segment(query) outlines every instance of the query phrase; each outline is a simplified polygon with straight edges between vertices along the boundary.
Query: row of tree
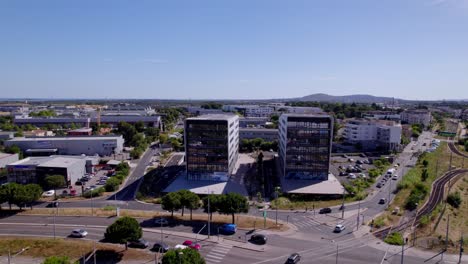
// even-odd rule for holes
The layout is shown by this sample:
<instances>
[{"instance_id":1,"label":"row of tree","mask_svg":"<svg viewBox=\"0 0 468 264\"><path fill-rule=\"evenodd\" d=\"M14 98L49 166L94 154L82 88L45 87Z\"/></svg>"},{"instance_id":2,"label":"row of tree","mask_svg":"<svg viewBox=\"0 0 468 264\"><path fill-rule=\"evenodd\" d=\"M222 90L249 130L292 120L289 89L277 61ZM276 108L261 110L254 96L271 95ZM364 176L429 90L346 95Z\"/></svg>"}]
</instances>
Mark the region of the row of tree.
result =
<instances>
[{"instance_id":1,"label":"row of tree","mask_svg":"<svg viewBox=\"0 0 468 264\"><path fill-rule=\"evenodd\" d=\"M134 124L130 124L125 122L120 122L117 127L117 133L121 134L125 140L126 145L134 148L130 155L134 158L139 158L148 146L148 144L158 139L159 133L159 129L152 127L145 127L145 124L140 121Z\"/></svg>"},{"instance_id":2,"label":"row of tree","mask_svg":"<svg viewBox=\"0 0 468 264\"><path fill-rule=\"evenodd\" d=\"M242 139L241 142L240 147L241 151L251 152L255 150L262 150L266 151L270 150L277 151L278 147L278 141L268 142L263 139L259 138L254 138L256 139Z\"/></svg>"},{"instance_id":3,"label":"row of tree","mask_svg":"<svg viewBox=\"0 0 468 264\"><path fill-rule=\"evenodd\" d=\"M7 202L9 205L11 211L11 205L15 205L22 209L28 205L32 207L32 204L40 198L42 194L43 190L38 184L31 184L23 185L15 183L8 183L0 186L0 211L1 209L1 204Z\"/></svg>"},{"instance_id":4,"label":"row of tree","mask_svg":"<svg viewBox=\"0 0 468 264\"><path fill-rule=\"evenodd\" d=\"M242 195L235 193L228 193L230 194L214 195L209 195L203 198L202 203L203 208L206 213L209 213L211 219L213 213L217 212L221 214L232 215L232 223L235 223L235 213L247 213L249 208L247 199ZM179 190L181 191L169 193L162 197L161 204L163 209L171 212L171 216L173 217L174 212L182 209L182 217L184 214L184 210L185 208L190 210L190 219L192 219L192 211L200 207L200 199L198 195L187 190Z\"/></svg>"}]
</instances>

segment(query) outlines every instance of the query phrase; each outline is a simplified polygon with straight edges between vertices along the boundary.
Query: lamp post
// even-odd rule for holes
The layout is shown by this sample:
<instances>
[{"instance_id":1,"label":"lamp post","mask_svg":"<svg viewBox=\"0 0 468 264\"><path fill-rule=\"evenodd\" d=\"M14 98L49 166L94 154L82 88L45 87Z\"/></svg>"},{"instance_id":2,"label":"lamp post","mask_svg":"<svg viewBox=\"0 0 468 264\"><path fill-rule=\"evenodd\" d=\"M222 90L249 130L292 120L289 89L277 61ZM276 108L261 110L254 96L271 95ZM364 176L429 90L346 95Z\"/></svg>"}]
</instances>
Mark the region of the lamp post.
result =
<instances>
[{"instance_id":1,"label":"lamp post","mask_svg":"<svg viewBox=\"0 0 468 264\"><path fill-rule=\"evenodd\" d=\"M275 197L276 201L278 199L280 191L281 190L279 186L275 187ZM276 217L276 227L278 224L278 201L277 201L277 205L275 207L276 215L275 219Z\"/></svg>"}]
</instances>

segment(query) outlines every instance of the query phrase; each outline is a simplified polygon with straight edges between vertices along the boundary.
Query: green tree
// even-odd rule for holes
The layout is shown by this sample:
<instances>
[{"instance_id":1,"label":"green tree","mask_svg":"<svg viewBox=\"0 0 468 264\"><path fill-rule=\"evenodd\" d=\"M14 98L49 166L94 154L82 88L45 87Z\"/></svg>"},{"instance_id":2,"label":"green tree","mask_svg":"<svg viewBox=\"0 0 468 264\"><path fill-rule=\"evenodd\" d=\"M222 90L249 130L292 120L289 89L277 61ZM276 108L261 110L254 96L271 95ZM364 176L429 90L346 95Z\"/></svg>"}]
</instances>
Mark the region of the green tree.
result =
<instances>
[{"instance_id":1,"label":"green tree","mask_svg":"<svg viewBox=\"0 0 468 264\"><path fill-rule=\"evenodd\" d=\"M186 208L190 210L190 220L192 220L192 213L193 209L195 209L199 208L200 203L200 199L198 195L190 191L186 190L180 190L182 191L178 191L180 198L182 209L182 217L184 213L184 208Z\"/></svg>"},{"instance_id":2,"label":"green tree","mask_svg":"<svg viewBox=\"0 0 468 264\"><path fill-rule=\"evenodd\" d=\"M205 261L198 251L188 248L182 250L178 249L179 250L172 249L170 250L165 253L162 259L162 264L205 264Z\"/></svg>"},{"instance_id":3,"label":"green tree","mask_svg":"<svg viewBox=\"0 0 468 264\"><path fill-rule=\"evenodd\" d=\"M46 258L42 264L71 264L69 257L65 256L53 256Z\"/></svg>"},{"instance_id":4,"label":"green tree","mask_svg":"<svg viewBox=\"0 0 468 264\"><path fill-rule=\"evenodd\" d=\"M468 153L468 140L465 140L464 147L466 152L467 151Z\"/></svg>"},{"instance_id":5,"label":"green tree","mask_svg":"<svg viewBox=\"0 0 468 264\"><path fill-rule=\"evenodd\" d=\"M137 129L136 131L135 127L128 123L124 122L120 122L117 127L117 132L123 136L125 141L126 145L131 146L135 146L131 144L134 137L137 133Z\"/></svg>"},{"instance_id":6,"label":"green tree","mask_svg":"<svg viewBox=\"0 0 468 264\"><path fill-rule=\"evenodd\" d=\"M162 209L171 212L171 217L173 217L174 211L180 210L182 206L180 194L177 192L173 192L167 194L162 197L161 202Z\"/></svg>"},{"instance_id":7,"label":"green tree","mask_svg":"<svg viewBox=\"0 0 468 264\"><path fill-rule=\"evenodd\" d=\"M108 179L105 185L105 189L107 192L111 192L116 191L121 183L121 182L118 178L114 177L112 177Z\"/></svg>"},{"instance_id":8,"label":"green tree","mask_svg":"<svg viewBox=\"0 0 468 264\"><path fill-rule=\"evenodd\" d=\"M454 192L456 193L450 193L447 197L447 203L451 205L453 207L458 209L462 202L461 196L459 192Z\"/></svg>"},{"instance_id":9,"label":"green tree","mask_svg":"<svg viewBox=\"0 0 468 264\"><path fill-rule=\"evenodd\" d=\"M22 159L23 155L23 154L20 148L16 145L13 145L5 147L4 151L5 153L14 154L18 154L20 159Z\"/></svg>"},{"instance_id":10,"label":"green tree","mask_svg":"<svg viewBox=\"0 0 468 264\"><path fill-rule=\"evenodd\" d=\"M15 204L15 198L18 192L19 188L22 186L16 183L9 183L1 186L0 187L0 198L2 202L7 202L9 205L10 211L11 209L12 204Z\"/></svg>"},{"instance_id":11,"label":"green tree","mask_svg":"<svg viewBox=\"0 0 468 264\"><path fill-rule=\"evenodd\" d=\"M130 156L134 159L139 159L142 154L143 154L143 150L140 148L135 147L130 153Z\"/></svg>"},{"instance_id":12,"label":"green tree","mask_svg":"<svg viewBox=\"0 0 468 264\"><path fill-rule=\"evenodd\" d=\"M24 199L25 204L29 204L32 210L32 205L35 201L39 200L43 192L43 190L40 185L36 184L28 184L22 186L26 192L27 196L26 194L25 201Z\"/></svg>"},{"instance_id":13,"label":"green tree","mask_svg":"<svg viewBox=\"0 0 468 264\"><path fill-rule=\"evenodd\" d=\"M139 121L135 123L134 126L137 131L137 132L141 133L145 131L145 125L143 121Z\"/></svg>"},{"instance_id":14,"label":"green tree","mask_svg":"<svg viewBox=\"0 0 468 264\"><path fill-rule=\"evenodd\" d=\"M104 235L105 240L110 242L115 243L125 244L127 249L127 242L140 239L142 236L142 229L138 221L131 217L125 216L115 221L112 225L108 226Z\"/></svg>"},{"instance_id":15,"label":"green tree","mask_svg":"<svg viewBox=\"0 0 468 264\"><path fill-rule=\"evenodd\" d=\"M428 169L424 169L422 172L421 176L421 180L424 181L426 181L429 175L428 171L426 170Z\"/></svg>"},{"instance_id":16,"label":"green tree","mask_svg":"<svg viewBox=\"0 0 468 264\"><path fill-rule=\"evenodd\" d=\"M225 214L229 215L229 213L232 217L232 222L234 225L235 221L235 214L238 213L248 213L248 203L246 197L236 193L228 193L230 194L223 195L222 194L221 199L219 211L221 214Z\"/></svg>"},{"instance_id":17,"label":"green tree","mask_svg":"<svg viewBox=\"0 0 468 264\"><path fill-rule=\"evenodd\" d=\"M222 195L217 195L211 194L209 195L204 197L203 200L203 206L204 212L209 213L210 220L212 220L212 216L214 212L219 212L222 200ZM209 204L209 209L208 207Z\"/></svg>"},{"instance_id":18,"label":"green tree","mask_svg":"<svg viewBox=\"0 0 468 264\"><path fill-rule=\"evenodd\" d=\"M62 187L66 184L64 176L60 175L49 175L45 177L45 182L47 187L53 189L54 191L54 196L56 199L56 189Z\"/></svg>"},{"instance_id":19,"label":"green tree","mask_svg":"<svg viewBox=\"0 0 468 264\"><path fill-rule=\"evenodd\" d=\"M429 163L427 160L423 160L423 162L422 163L425 168L427 168Z\"/></svg>"}]
</instances>

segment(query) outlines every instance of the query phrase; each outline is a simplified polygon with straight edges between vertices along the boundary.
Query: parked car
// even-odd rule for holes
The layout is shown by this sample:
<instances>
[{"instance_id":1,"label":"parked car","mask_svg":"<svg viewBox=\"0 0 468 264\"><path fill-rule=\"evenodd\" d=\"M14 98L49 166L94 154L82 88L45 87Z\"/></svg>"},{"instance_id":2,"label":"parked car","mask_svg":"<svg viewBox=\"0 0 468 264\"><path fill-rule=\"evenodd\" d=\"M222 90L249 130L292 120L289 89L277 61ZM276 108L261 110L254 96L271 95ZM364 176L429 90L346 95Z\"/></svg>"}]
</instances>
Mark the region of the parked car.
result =
<instances>
[{"instance_id":1,"label":"parked car","mask_svg":"<svg viewBox=\"0 0 468 264\"><path fill-rule=\"evenodd\" d=\"M194 243L190 245L189 248L193 249L198 251L201 250L201 245L198 243Z\"/></svg>"},{"instance_id":2,"label":"parked car","mask_svg":"<svg viewBox=\"0 0 468 264\"><path fill-rule=\"evenodd\" d=\"M359 164L363 164L363 161L361 160L357 160L356 163Z\"/></svg>"},{"instance_id":3,"label":"parked car","mask_svg":"<svg viewBox=\"0 0 468 264\"><path fill-rule=\"evenodd\" d=\"M176 249L185 249L189 247L184 245L178 244L173 248Z\"/></svg>"},{"instance_id":4,"label":"parked car","mask_svg":"<svg viewBox=\"0 0 468 264\"><path fill-rule=\"evenodd\" d=\"M267 240L267 237L265 235L261 234L255 234L251 236L250 241L255 244L266 244Z\"/></svg>"},{"instance_id":5,"label":"parked car","mask_svg":"<svg viewBox=\"0 0 468 264\"><path fill-rule=\"evenodd\" d=\"M334 231L335 233L339 233L345 229L345 226L341 224L339 224L335 226Z\"/></svg>"},{"instance_id":6,"label":"parked car","mask_svg":"<svg viewBox=\"0 0 468 264\"><path fill-rule=\"evenodd\" d=\"M327 214L332 212L331 208L330 208L326 207L328 208L323 208L319 210L319 214Z\"/></svg>"},{"instance_id":7,"label":"parked car","mask_svg":"<svg viewBox=\"0 0 468 264\"><path fill-rule=\"evenodd\" d=\"M87 236L88 232L83 229L75 229L71 232L70 236L72 237L75 237L82 238Z\"/></svg>"},{"instance_id":8,"label":"parked car","mask_svg":"<svg viewBox=\"0 0 468 264\"><path fill-rule=\"evenodd\" d=\"M386 198L382 198L379 200L379 204L385 204L386 202Z\"/></svg>"},{"instance_id":9,"label":"parked car","mask_svg":"<svg viewBox=\"0 0 468 264\"><path fill-rule=\"evenodd\" d=\"M219 227L219 231L224 234L232 234L236 233L237 229L237 225L233 224L223 224L223 225Z\"/></svg>"},{"instance_id":10,"label":"parked car","mask_svg":"<svg viewBox=\"0 0 468 264\"><path fill-rule=\"evenodd\" d=\"M351 162L355 162L355 160L351 158L349 158L348 161Z\"/></svg>"},{"instance_id":11,"label":"parked car","mask_svg":"<svg viewBox=\"0 0 468 264\"><path fill-rule=\"evenodd\" d=\"M45 197L50 197L55 195L55 190L50 190L45 192L41 195Z\"/></svg>"},{"instance_id":12,"label":"parked car","mask_svg":"<svg viewBox=\"0 0 468 264\"><path fill-rule=\"evenodd\" d=\"M80 180L80 181L85 182L89 181L90 179L86 177L82 177Z\"/></svg>"},{"instance_id":13,"label":"parked car","mask_svg":"<svg viewBox=\"0 0 468 264\"><path fill-rule=\"evenodd\" d=\"M377 188L381 188L383 185L380 183L379 182L376 186Z\"/></svg>"},{"instance_id":14,"label":"parked car","mask_svg":"<svg viewBox=\"0 0 468 264\"><path fill-rule=\"evenodd\" d=\"M101 185L105 185L107 181L105 180L101 180L96 184Z\"/></svg>"},{"instance_id":15,"label":"parked car","mask_svg":"<svg viewBox=\"0 0 468 264\"><path fill-rule=\"evenodd\" d=\"M349 174L345 172L341 172L340 171L339 176L345 176Z\"/></svg>"},{"instance_id":16,"label":"parked car","mask_svg":"<svg viewBox=\"0 0 468 264\"><path fill-rule=\"evenodd\" d=\"M169 221L165 218L158 218L154 219L154 224L157 226L165 226L169 225Z\"/></svg>"},{"instance_id":17,"label":"parked car","mask_svg":"<svg viewBox=\"0 0 468 264\"><path fill-rule=\"evenodd\" d=\"M105 176L101 176L100 179L101 180L106 180L110 177Z\"/></svg>"},{"instance_id":18,"label":"parked car","mask_svg":"<svg viewBox=\"0 0 468 264\"><path fill-rule=\"evenodd\" d=\"M396 173L392 178L392 180L397 180L398 179L398 175Z\"/></svg>"},{"instance_id":19,"label":"parked car","mask_svg":"<svg viewBox=\"0 0 468 264\"><path fill-rule=\"evenodd\" d=\"M129 241L128 247L129 245L129 247L140 248L146 248L150 245L149 244L146 240L142 239L140 239L133 241Z\"/></svg>"},{"instance_id":20,"label":"parked car","mask_svg":"<svg viewBox=\"0 0 468 264\"><path fill-rule=\"evenodd\" d=\"M87 183L80 180L79 180L75 182L75 185L84 185Z\"/></svg>"},{"instance_id":21,"label":"parked car","mask_svg":"<svg viewBox=\"0 0 468 264\"><path fill-rule=\"evenodd\" d=\"M157 242L153 245L152 250L153 251L166 253L164 252L167 252L170 248L166 243L162 242Z\"/></svg>"},{"instance_id":22,"label":"parked car","mask_svg":"<svg viewBox=\"0 0 468 264\"><path fill-rule=\"evenodd\" d=\"M351 179L356 179L357 178L355 174L351 173L350 173L348 177Z\"/></svg>"},{"instance_id":23,"label":"parked car","mask_svg":"<svg viewBox=\"0 0 468 264\"><path fill-rule=\"evenodd\" d=\"M290 255L287 260L285 264L293 264L297 263L301 260L301 256L297 253L294 253Z\"/></svg>"},{"instance_id":24,"label":"parked car","mask_svg":"<svg viewBox=\"0 0 468 264\"><path fill-rule=\"evenodd\" d=\"M185 240L182 244L182 245L187 246L191 246L193 243L193 241L189 240Z\"/></svg>"}]
</instances>

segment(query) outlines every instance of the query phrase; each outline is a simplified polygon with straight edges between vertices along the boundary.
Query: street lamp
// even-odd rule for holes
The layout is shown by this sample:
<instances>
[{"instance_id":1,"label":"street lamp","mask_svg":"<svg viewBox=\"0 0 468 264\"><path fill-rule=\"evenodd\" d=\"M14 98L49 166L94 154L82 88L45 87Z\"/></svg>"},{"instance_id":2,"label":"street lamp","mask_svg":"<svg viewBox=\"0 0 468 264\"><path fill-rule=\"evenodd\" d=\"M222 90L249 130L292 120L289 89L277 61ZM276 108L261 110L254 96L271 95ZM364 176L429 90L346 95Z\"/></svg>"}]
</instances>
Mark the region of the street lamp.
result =
<instances>
[{"instance_id":1,"label":"street lamp","mask_svg":"<svg viewBox=\"0 0 468 264\"><path fill-rule=\"evenodd\" d=\"M279 194L281 190L282 189L278 186L276 187L275 188L275 198L277 203L275 207L276 209L276 227L278 224L278 200Z\"/></svg>"},{"instance_id":2,"label":"street lamp","mask_svg":"<svg viewBox=\"0 0 468 264\"><path fill-rule=\"evenodd\" d=\"M178 250L178 254L179 264L181 264L181 255L183 255L183 252L179 251Z\"/></svg>"}]
</instances>

